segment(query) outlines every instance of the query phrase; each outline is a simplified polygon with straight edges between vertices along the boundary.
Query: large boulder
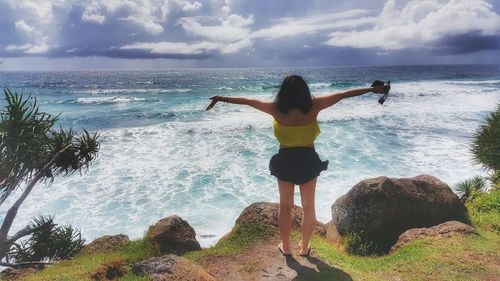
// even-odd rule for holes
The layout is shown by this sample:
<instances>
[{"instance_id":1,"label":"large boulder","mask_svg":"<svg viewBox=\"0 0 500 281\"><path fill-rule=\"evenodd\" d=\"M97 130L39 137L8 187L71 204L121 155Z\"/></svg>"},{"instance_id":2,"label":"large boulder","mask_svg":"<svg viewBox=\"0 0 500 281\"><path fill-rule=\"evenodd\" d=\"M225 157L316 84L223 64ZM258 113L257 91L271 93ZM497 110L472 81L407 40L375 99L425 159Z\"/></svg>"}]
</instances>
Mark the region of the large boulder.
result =
<instances>
[{"instance_id":1,"label":"large boulder","mask_svg":"<svg viewBox=\"0 0 500 281\"><path fill-rule=\"evenodd\" d=\"M201 250L200 244L196 239L196 234L193 228L189 224L189 223L178 216L174 215L162 219L154 225L150 227L146 236L150 240L157 245L161 253L173 253L179 255L191 251Z\"/></svg>"},{"instance_id":2,"label":"large boulder","mask_svg":"<svg viewBox=\"0 0 500 281\"><path fill-rule=\"evenodd\" d=\"M150 258L133 264L132 271L136 274L146 275L154 281L196 281L215 281L215 279L202 267L196 263L187 259L171 254L163 256Z\"/></svg>"},{"instance_id":3,"label":"large boulder","mask_svg":"<svg viewBox=\"0 0 500 281\"><path fill-rule=\"evenodd\" d=\"M454 220L469 223L467 209L447 184L434 177L427 175L420 175L415 177L398 179L394 178L380 177L364 180L355 185L349 192L338 198L332 206L332 220L328 226L328 238L335 241L342 241L342 238L354 236L371 247L373 253L387 253L397 240L400 234L409 229L433 226L447 221Z\"/></svg>"},{"instance_id":4,"label":"large boulder","mask_svg":"<svg viewBox=\"0 0 500 281\"><path fill-rule=\"evenodd\" d=\"M444 223L433 226L429 228L418 228L410 229L401 234L398 239L395 245L392 246L390 250L392 252L399 249L405 245L415 240L420 239L424 239L430 237L450 237L454 235L464 235L477 234L473 227L458 221L449 221Z\"/></svg>"},{"instance_id":5,"label":"large boulder","mask_svg":"<svg viewBox=\"0 0 500 281\"><path fill-rule=\"evenodd\" d=\"M108 235L97 238L90 243L84 246L80 254L93 254L104 253L109 252L121 247L130 243L130 240L128 236L123 234L119 234L115 235Z\"/></svg>"},{"instance_id":6,"label":"large boulder","mask_svg":"<svg viewBox=\"0 0 500 281\"><path fill-rule=\"evenodd\" d=\"M278 223L279 203L258 202L252 204L245 208L237 219L235 223L241 226L256 224L262 224L278 228ZM292 229L295 230L300 231L302 221L303 209L295 205L292 210ZM317 222L316 224L315 233L316 233L322 236L326 236L326 230L324 224Z\"/></svg>"}]
</instances>

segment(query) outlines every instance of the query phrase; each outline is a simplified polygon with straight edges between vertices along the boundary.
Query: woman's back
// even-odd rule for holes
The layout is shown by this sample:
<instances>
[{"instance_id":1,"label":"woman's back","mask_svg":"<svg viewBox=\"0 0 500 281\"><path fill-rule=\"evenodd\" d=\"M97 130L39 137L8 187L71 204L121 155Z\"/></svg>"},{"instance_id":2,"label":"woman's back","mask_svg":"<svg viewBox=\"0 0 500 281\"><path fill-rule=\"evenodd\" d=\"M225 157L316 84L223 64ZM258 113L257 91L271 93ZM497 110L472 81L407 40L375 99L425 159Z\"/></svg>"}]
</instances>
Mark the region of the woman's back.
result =
<instances>
[{"instance_id":1,"label":"woman's back","mask_svg":"<svg viewBox=\"0 0 500 281\"><path fill-rule=\"evenodd\" d=\"M300 109L296 108L290 108L286 115L278 110L273 114L274 119L280 124L286 126L301 126L309 124L316 121L318 113L314 111L314 105L307 113L303 113Z\"/></svg>"}]
</instances>

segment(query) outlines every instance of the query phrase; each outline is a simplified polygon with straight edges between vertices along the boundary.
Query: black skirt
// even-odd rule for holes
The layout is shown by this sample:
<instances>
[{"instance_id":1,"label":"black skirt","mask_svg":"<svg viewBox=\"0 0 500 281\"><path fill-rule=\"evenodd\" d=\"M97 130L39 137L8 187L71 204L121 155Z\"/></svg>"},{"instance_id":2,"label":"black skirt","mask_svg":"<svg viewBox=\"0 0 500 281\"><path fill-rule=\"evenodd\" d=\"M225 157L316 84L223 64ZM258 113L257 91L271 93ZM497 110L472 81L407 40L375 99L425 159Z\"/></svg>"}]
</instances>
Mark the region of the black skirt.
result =
<instances>
[{"instance_id":1,"label":"black skirt","mask_svg":"<svg viewBox=\"0 0 500 281\"><path fill-rule=\"evenodd\" d=\"M318 176L323 171L328 169L328 161L321 161L321 160L313 147L292 147L290 148L280 148L278 153L272 157L269 163L269 169L271 174L283 181L292 182L297 185L303 184Z\"/></svg>"}]
</instances>

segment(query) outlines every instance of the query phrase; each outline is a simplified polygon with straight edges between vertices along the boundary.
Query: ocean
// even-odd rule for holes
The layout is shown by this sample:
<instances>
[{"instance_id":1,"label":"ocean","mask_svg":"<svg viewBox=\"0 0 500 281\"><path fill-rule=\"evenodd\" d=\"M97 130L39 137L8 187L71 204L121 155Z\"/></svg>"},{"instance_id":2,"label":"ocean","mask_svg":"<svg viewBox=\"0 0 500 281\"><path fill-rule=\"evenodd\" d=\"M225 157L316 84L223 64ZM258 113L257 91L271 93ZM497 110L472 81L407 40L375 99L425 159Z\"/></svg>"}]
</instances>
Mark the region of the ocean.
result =
<instances>
[{"instance_id":1,"label":"ocean","mask_svg":"<svg viewBox=\"0 0 500 281\"><path fill-rule=\"evenodd\" d=\"M319 114L321 133L315 144L321 159L329 161L329 167L318 179L316 203L318 221L327 222L331 217L331 204L360 180L377 176L408 177L424 174L434 175L452 186L468 177L485 174L481 167L473 164L469 146L475 131L489 112L493 111L500 100L500 65L451 65L446 66L415 66L221 69L183 69L130 71L10 72L0 71L0 83L14 91L35 97L42 111L60 115L60 126L99 131L102 140L99 158L87 173L56 178L52 184L43 183L37 186L20 208L11 233L27 224L28 220L38 214L54 215L57 223L75 225L89 241L101 235L124 233L135 239L141 237L149 225L164 217L175 214L187 220L194 228L202 246L210 246L230 230L241 211L251 203L261 201L278 202L277 180L268 173L268 161L278 148L272 129L272 118L249 107L220 103L212 111L205 111L210 95L243 96L264 99L273 99L283 78L291 74L303 75L314 96L353 88L369 86L374 79L391 80L391 93L384 105L377 104L379 94L369 94L344 100ZM17 191L0 207L0 220L17 196ZM295 203L300 205L300 196L296 187Z\"/></svg>"}]
</instances>

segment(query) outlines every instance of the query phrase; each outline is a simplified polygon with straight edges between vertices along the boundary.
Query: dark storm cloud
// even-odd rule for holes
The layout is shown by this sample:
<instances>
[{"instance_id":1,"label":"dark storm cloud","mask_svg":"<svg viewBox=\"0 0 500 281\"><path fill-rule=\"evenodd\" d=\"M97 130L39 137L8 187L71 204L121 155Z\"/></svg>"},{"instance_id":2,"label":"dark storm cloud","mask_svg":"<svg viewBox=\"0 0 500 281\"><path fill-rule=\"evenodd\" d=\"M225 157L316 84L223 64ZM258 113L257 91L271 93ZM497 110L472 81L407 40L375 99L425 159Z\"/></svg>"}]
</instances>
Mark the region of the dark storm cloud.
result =
<instances>
[{"instance_id":1,"label":"dark storm cloud","mask_svg":"<svg viewBox=\"0 0 500 281\"><path fill-rule=\"evenodd\" d=\"M439 54L464 54L486 50L491 49L500 49L500 36L494 35L490 35L488 36L482 35L478 32L471 33L449 36L443 38L436 42L435 46L435 52Z\"/></svg>"}]
</instances>

